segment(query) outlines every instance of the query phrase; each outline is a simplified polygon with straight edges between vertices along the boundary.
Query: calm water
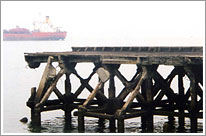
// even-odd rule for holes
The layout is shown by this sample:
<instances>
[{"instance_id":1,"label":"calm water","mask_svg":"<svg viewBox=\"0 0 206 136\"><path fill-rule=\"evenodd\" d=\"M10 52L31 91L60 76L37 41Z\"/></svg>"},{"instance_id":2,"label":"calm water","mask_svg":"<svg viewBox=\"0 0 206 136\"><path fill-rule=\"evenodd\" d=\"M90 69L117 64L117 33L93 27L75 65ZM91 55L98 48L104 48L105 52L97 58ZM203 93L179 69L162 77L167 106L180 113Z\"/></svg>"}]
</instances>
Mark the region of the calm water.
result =
<instances>
[{"instance_id":1,"label":"calm water","mask_svg":"<svg viewBox=\"0 0 206 136\"><path fill-rule=\"evenodd\" d=\"M45 64L41 64L39 68L35 69L30 69L24 59L24 52L35 52L58 51L71 51L71 45L66 41L17 41L19 42L11 41L7 41L2 43L1 48L2 53L1 60L2 65L1 66L2 73L1 77L2 81L1 85L2 101L2 108L3 133L33 133L33 131L30 127L30 109L26 106L26 102L30 96L30 87L37 87L41 78L41 76L45 66ZM77 128L77 118L73 116L72 125L73 130L69 131L64 131L64 112L59 110L60 111L55 111L47 112L42 113L42 127L43 129L39 132L46 133L62 133L66 132L71 133L78 133ZM98 132L109 133L109 122L105 121L103 126L98 126L98 120L93 118L86 118L85 125L86 123L86 133L96 133ZM134 133L141 132L140 118L133 119L125 120L125 133ZM168 118L155 116L154 125L154 132L162 133L162 127L165 121L166 123ZM125 75L127 73L126 78L131 78L134 73L136 69L133 65L124 65L120 67L120 71ZM84 69L92 69L93 65L91 64L78 64L76 67L82 77L86 77L88 76ZM163 66L158 69L162 74L164 78L167 76L172 69L172 67L167 66ZM72 80L72 88L73 90L77 89L79 85L79 81L75 76L71 76ZM59 80L58 86L59 90L63 90L63 86L64 78ZM29 119L29 123L24 124L19 121L22 117L26 117ZM199 120L198 127L198 132L202 133L203 125L201 120ZM185 132L190 132L189 119L186 120L185 128L186 128ZM121 90L123 86L118 80L116 83L117 90ZM94 76L91 81L90 84L94 86L97 80L97 76ZM89 93L85 89L80 96L85 98ZM189 83L187 77L185 77L185 88L188 88ZM172 88L177 91L176 81L172 82ZM175 121L175 127L178 127L177 122L177 118ZM51 97L52 98L56 97L53 94ZM104 87L108 87L107 83ZM176 128L173 132L177 132Z\"/></svg>"}]
</instances>

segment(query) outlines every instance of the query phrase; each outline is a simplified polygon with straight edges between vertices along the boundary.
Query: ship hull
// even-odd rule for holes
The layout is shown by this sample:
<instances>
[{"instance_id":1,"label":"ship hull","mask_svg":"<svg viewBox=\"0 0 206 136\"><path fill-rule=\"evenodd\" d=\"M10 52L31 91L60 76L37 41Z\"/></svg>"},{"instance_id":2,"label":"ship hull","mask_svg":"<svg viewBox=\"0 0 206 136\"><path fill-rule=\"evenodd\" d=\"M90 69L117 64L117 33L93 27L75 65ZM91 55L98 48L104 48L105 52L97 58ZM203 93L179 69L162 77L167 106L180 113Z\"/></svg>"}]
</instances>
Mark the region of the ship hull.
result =
<instances>
[{"instance_id":1,"label":"ship hull","mask_svg":"<svg viewBox=\"0 0 206 136\"><path fill-rule=\"evenodd\" d=\"M3 40L6 41L27 41L31 40L30 41L34 40L34 41L38 40L36 41L41 40L64 40L66 36L66 32L33 32L25 34L18 33L20 34L16 33L18 34L8 33L4 33L3 36Z\"/></svg>"}]
</instances>

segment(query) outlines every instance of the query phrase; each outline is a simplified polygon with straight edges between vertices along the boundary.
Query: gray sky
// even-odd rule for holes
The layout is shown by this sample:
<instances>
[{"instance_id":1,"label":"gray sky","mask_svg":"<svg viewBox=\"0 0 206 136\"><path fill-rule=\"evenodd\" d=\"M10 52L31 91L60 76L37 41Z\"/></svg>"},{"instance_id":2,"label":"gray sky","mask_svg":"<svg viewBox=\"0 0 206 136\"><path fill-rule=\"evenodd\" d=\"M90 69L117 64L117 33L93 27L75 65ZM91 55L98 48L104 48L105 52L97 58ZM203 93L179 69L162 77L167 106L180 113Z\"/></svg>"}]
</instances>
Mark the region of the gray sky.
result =
<instances>
[{"instance_id":1,"label":"gray sky","mask_svg":"<svg viewBox=\"0 0 206 136\"><path fill-rule=\"evenodd\" d=\"M72 44L76 44L85 45L89 44L94 45L125 45L129 46L142 45L184 45L188 46L193 45L203 46L205 42L204 40L205 34L205 1L181 1L183 2L175 1L165 1L167 2L157 1L152 2L150 1L145 2L141 1L98 1L94 2L90 1L43 1L45 2L37 1L1 1L1 7L2 29L9 29L18 26L33 29L32 22L50 15L50 19L53 25L62 27L62 29L68 32L66 40L70 40Z\"/></svg>"}]
</instances>

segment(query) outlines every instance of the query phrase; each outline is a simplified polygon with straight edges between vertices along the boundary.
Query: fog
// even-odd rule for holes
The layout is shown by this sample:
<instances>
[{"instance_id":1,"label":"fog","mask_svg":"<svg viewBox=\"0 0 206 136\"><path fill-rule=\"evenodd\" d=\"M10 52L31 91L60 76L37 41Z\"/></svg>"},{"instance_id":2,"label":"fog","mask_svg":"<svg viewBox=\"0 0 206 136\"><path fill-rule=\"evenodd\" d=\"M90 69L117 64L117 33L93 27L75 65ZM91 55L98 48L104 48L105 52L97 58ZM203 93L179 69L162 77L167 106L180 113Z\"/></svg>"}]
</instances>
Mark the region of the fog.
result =
<instances>
[{"instance_id":1,"label":"fog","mask_svg":"<svg viewBox=\"0 0 206 136\"><path fill-rule=\"evenodd\" d=\"M45 16L49 16L51 21L54 26L59 26L68 33L66 40L70 40L71 44L82 45L119 45L123 46L150 45L157 46L161 45L188 46L194 45L201 46L205 44L204 40L205 34L205 1L164 1L145 1L147 2L139 1L65 1L1 1L1 9L2 29L10 29L16 27L16 25L27 28L31 30L33 29L32 21L44 20Z\"/></svg>"}]
</instances>

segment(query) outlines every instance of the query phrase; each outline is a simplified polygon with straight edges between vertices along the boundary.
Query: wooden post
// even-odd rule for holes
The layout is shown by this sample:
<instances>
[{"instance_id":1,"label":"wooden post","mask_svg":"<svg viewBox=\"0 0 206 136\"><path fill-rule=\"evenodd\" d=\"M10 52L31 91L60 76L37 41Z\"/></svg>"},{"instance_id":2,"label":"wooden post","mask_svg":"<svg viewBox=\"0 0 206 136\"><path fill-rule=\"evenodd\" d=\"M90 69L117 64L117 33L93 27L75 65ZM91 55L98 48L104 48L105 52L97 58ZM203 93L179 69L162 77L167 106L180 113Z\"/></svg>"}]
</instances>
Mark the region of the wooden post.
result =
<instances>
[{"instance_id":1,"label":"wooden post","mask_svg":"<svg viewBox=\"0 0 206 136\"><path fill-rule=\"evenodd\" d=\"M112 70L110 70L110 74L109 87L108 89L109 93L109 99L114 98L115 98L115 87L114 74ZM109 122L110 131L113 132L115 131L115 119L110 119Z\"/></svg>"},{"instance_id":2,"label":"wooden post","mask_svg":"<svg viewBox=\"0 0 206 136\"><path fill-rule=\"evenodd\" d=\"M84 132L85 128L84 123L84 117L83 112L80 108L79 110L78 115L78 131L80 132Z\"/></svg>"},{"instance_id":3,"label":"wooden post","mask_svg":"<svg viewBox=\"0 0 206 136\"><path fill-rule=\"evenodd\" d=\"M115 98L115 88L114 75L113 73L110 74L109 87L108 89L109 93L109 98Z\"/></svg>"},{"instance_id":4,"label":"wooden post","mask_svg":"<svg viewBox=\"0 0 206 136\"><path fill-rule=\"evenodd\" d=\"M169 115L168 118L168 123L172 126L174 126L174 121L175 119L173 115ZM173 109L174 102L169 99L169 105L170 109L169 107L168 111L173 112L174 112L174 107Z\"/></svg>"},{"instance_id":5,"label":"wooden post","mask_svg":"<svg viewBox=\"0 0 206 136\"><path fill-rule=\"evenodd\" d=\"M124 133L124 119L120 118L119 118L117 122L118 126L118 133Z\"/></svg>"},{"instance_id":6,"label":"wooden post","mask_svg":"<svg viewBox=\"0 0 206 136\"><path fill-rule=\"evenodd\" d=\"M184 73L179 73L178 76L178 81L179 95L179 111L182 115L184 112L184 108L185 104L183 103L185 103L184 98L184 88L183 81ZM179 130L183 130L184 128L185 119L184 116L179 116L178 122L179 124Z\"/></svg>"},{"instance_id":7,"label":"wooden post","mask_svg":"<svg viewBox=\"0 0 206 136\"><path fill-rule=\"evenodd\" d=\"M141 127L143 131L146 130L146 122L147 118L146 114L143 114L141 117ZM141 86L141 92L144 98L146 99L146 85L144 81ZM141 104L141 110L146 110L145 105Z\"/></svg>"},{"instance_id":8,"label":"wooden post","mask_svg":"<svg viewBox=\"0 0 206 136\"><path fill-rule=\"evenodd\" d=\"M147 69L148 75L144 82L145 82L146 86L145 85L146 89L146 93L147 107L146 106L147 114L147 119L146 123L147 129L150 133L151 132L153 131L153 120L152 105L153 98L152 93L152 81L151 77L149 73L150 73L150 71L147 65Z\"/></svg>"},{"instance_id":9,"label":"wooden post","mask_svg":"<svg viewBox=\"0 0 206 136\"><path fill-rule=\"evenodd\" d=\"M141 108L144 110L146 110L146 114L141 116L142 126L143 131L145 128L148 132L152 132L153 130L153 121L152 104L153 99L152 90L152 79L150 75L151 70L149 70L153 67L151 66L144 66L147 71L148 74L142 85L141 92L142 90L142 94L146 100L146 105L143 104Z\"/></svg>"},{"instance_id":10,"label":"wooden post","mask_svg":"<svg viewBox=\"0 0 206 136\"><path fill-rule=\"evenodd\" d=\"M72 73L65 73L66 78L65 81L65 93L66 95L70 95L71 93L71 88L70 75Z\"/></svg>"},{"instance_id":11,"label":"wooden post","mask_svg":"<svg viewBox=\"0 0 206 136\"><path fill-rule=\"evenodd\" d=\"M40 127L41 125L41 112L39 108L32 108L31 111L31 122L32 126L37 127L35 126Z\"/></svg>"},{"instance_id":12,"label":"wooden post","mask_svg":"<svg viewBox=\"0 0 206 136\"><path fill-rule=\"evenodd\" d=\"M191 99L190 108L191 118L190 116L191 128L191 132L197 132L197 119L196 115L197 113L196 109L197 103L197 96L196 87L197 85L194 73L191 71L190 67L184 67L185 70L188 77L189 77L190 81L190 93Z\"/></svg>"},{"instance_id":13,"label":"wooden post","mask_svg":"<svg viewBox=\"0 0 206 136\"><path fill-rule=\"evenodd\" d=\"M36 95L36 87L32 87L34 88L31 88L31 95L30 99L33 103L34 102Z\"/></svg>"},{"instance_id":14,"label":"wooden post","mask_svg":"<svg viewBox=\"0 0 206 136\"><path fill-rule=\"evenodd\" d=\"M72 116L71 112L72 110L66 107L65 111L64 109L65 115L65 130L68 130L72 128ZM66 106L69 106L67 103Z\"/></svg>"},{"instance_id":15,"label":"wooden post","mask_svg":"<svg viewBox=\"0 0 206 136\"><path fill-rule=\"evenodd\" d=\"M31 125L34 127L40 127L41 125L41 112L39 108L35 108L35 103L36 91L36 87L32 87L34 88L31 88L31 95L28 102L27 101L27 105L31 108Z\"/></svg>"},{"instance_id":16,"label":"wooden post","mask_svg":"<svg viewBox=\"0 0 206 136\"><path fill-rule=\"evenodd\" d=\"M65 112L65 129L71 129L72 119L71 111L72 111L69 107L69 103L66 101L68 100L66 100L64 112ZM64 98L68 98L69 95L70 97L71 93L71 86L70 77L70 73L65 73L66 78L65 81L65 95L66 97Z\"/></svg>"}]
</instances>

